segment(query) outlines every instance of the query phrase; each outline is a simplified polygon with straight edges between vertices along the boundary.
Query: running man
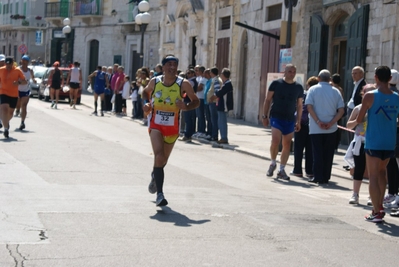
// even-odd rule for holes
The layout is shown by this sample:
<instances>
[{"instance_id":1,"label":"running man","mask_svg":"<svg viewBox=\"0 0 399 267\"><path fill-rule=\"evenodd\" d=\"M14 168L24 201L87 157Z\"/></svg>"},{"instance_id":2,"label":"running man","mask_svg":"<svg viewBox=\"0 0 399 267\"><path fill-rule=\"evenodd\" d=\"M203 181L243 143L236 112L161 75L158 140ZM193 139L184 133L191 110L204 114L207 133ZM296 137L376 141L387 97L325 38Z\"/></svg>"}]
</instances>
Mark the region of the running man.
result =
<instances>
[{"instance_id":1,"label":"running man","mask_svg":"<svg viewBox=\"0 0 399 267\"><path fill-rule=\"evenodd\" d=\"M68 74L66 84L69 84L70 90L70 105L73 109L77 109L75 105L78 97L78 93L80 86L82 83L82 73L80 68L79 67L79 62L75 61L74 64L73 68L71 68Z\"/></svg>"},{"instance_id":2,"label":"running man","mask_svg":"<svg viewBox=\"0 0 399 267\"><path fill-rule=\"evenodd\" d=\"M27 83L25 77L20 69L15 67L13 58L7 57L5 60L5 66L0 68L0 118L4 126L4 130L3 134L5 138L9 138L9 130L10 126L9 123L13 116L14 111L17 104L18 98L18 85L26 85Z\"/></svg>"},{"instance_id":3,"label":"running man","mask_svg":"<svg viewBox=\"0 0 399 267\"><path fill-rule=\"evenodd\" d=\"M101 104L101 116L104 116L104 109L105 105L104 98L105 88L109 86L109 82L107 72L106 74L107 68L107 67L103 66L105 67L98 66L96 71L95 71L91 74L88 77L90 81L94 76L95 78L94 91L94 102L95 110L92 114L97 116L97 109L98 105L97 100L98 100L98 96L100 96Z\"/></svg>"},{"instance_id":4,"label":"running man","mask_svg":"<svg viewBox=\"0 0 399 267\"><path fill-rule=\"evenodd\" d=\"M179 116L180 110L186 111L193 110L199 106L199 101L191 85L187 80L177 76L177 72L179 59L172 55L167 55L162 59L163 75L153 78L143 92L142 96L144 100L148 100L148 98L151 94L151 101L143 107L144 113L152 112L149 116L149 132L154 155L154 164L151 181L148 188L149 192L153 194L157 192L156 202L156 206L166 206L168 203L163 194L164 170L175 143L179 135ZM190 98L191 102L184 104L183 97L184 93Z\"/></svg>"},{"instance_id":5,"label":"running man","mask_svg":"<svg viewBox=\"0 0 399 267\"><path fill-rule=\"evenodd\" d=\"M64 81L63 79L61 70L59 68L59 63L57 60L53 65L54 69L50 72L48 81L50 82L50 89L51 107L57 109L57 105L59 100L59 92L62 87L63 87ZM54 104L54 93L56 98L56 102Z\"/></svg>"},{"instance_id":6,"label":"running man","mask_svg":"<svg viewBox=\"0 0 399 267\"><path fill-rule=\"evenodd\" d=\"M378 66L375 71L375 80L378 89L369 92L364 95L361 108L356 119L357 123L362 123L367 112L367 125L365 141L365 147L366 159L369 175L369 191L373 207L371 214L365 216L365 221L376 222L382 222L385 215L383 205L383 201L387 183L386 170L390 158L395 156L396 133L397 127L397 119L399 112L399 99L398 94L392 91L389 86L389 82L391 79L391 72L389 67L385 66Z\"/></svg>"},{"instance_id":7,"label":"running man","mask_svg":"<svg viewBox=\"0 0 399 267\"><path fill-rule=\"evenodd\" d=\"M21 108L21 123L19 129L21 131L25 129L25 121L27 114L27 107L30 97L30 89L27 83L23 85L22 84L18 86L19 93L19 97L17 107ZM25 55L24 55L21 60L21 65L19 68L23 73L27 82L29 82L31 78L33 82L36 83L36 79L34 77L34 73L32 69L28 68L28 65L30 60L29 56Z\"/></svg>"}]
</instances>

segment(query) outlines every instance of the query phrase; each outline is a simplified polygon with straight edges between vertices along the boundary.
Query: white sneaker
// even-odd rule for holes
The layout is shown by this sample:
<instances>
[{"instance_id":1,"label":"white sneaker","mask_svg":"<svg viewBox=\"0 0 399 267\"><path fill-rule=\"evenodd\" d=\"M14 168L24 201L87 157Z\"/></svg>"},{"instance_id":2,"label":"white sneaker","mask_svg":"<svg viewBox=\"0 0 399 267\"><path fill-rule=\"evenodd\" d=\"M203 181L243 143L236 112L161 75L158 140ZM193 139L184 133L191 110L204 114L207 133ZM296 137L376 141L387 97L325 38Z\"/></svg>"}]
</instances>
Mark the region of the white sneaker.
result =
<instances>
[{"instance_id":1,"label":"white sneaker","mask_svg":"<svg viewBox=\"0 0 399 267\"><path fill-rule=\"evenodd\" d=\"M399 208L399 196L396 196L395 200L389 203L385 203L382 205L386 208L390 208L389 209L395 208L395 209Z\"/></svg>"},{"instance_id":2,"label":"white sneaker","mask_svg":"<svg viewBox=\"0 0 399 267\"><path fill-rule=\"evenodd\" d=\"M349 204L358 204L359 202L359 195L355 193L353 193L353 194L349 201Z\"/></svg>"},{"instance_id":3,"label":"white sneaker","mask_svg":"<svg viewBox=\"0 0 399 267\"><path fill-rule=\"evenodd\" d=\"M384 196L384 200L383 201L384 204L393 202L394 201L396 197L395 195L388 194Z\"/></svg>"},{"instance_id":4,"label":"white sneaker","mask_svg":"<svg viewBox=\"0 0 399 267\"><path fill-rule=\"evenodd\" d=\"M367 204L368 206L372 206L373 205L371 199L370 195L368 198Z\"/></svg>"}]
</instances>

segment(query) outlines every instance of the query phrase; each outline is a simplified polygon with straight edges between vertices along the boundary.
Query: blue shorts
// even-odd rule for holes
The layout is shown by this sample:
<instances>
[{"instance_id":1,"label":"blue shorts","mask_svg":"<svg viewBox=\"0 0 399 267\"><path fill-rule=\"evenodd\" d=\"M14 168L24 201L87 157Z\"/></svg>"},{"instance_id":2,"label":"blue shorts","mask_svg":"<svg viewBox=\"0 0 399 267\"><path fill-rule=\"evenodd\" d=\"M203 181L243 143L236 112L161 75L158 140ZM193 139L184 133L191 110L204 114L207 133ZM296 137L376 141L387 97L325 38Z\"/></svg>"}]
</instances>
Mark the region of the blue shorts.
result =
<instances>
[{"instance_id":1,"label":"blue shorts","mask_svg":"<svg viewBox=\"0 0 399 267\"><path fill-rule=\"evenodd\" d=\"M95 94L100 95L105 93L105 88L95 88L94 91Z\"/></svg>"},{"instance_id":2,"label":"blue shorts","mask_svg":"<svg viewBox=\"0 0 399 267\"><path fill-rule=\"evenodd\" d=\"M271 127L275 128L281 131L283 135L287 135L294 132L295 128L295 121L288 121L282 120L275 118L270 118L270 123Z\"/></svg>"},{"instance_id":3,"label":"blue shorts","mask_svg":"<svg viewBox=\"0 0 399 267\"><path fill-rule=\"evenodd\" d=\"M376 157L382 160L386 160L386 159L395 157L395 151L393 150L379 150L365 149L365 153L372 157Z\"/></svg>"},{"instance_id":4,"label":"blue shorts","mask_svg":"<svg viewBox=\"0 0 399 267\"><path fill-rule=\"evenodd\" d=\"M25 92L19 91L19 98L30 96L30 90L29 90Z\"/></svg>"}]
</instances>

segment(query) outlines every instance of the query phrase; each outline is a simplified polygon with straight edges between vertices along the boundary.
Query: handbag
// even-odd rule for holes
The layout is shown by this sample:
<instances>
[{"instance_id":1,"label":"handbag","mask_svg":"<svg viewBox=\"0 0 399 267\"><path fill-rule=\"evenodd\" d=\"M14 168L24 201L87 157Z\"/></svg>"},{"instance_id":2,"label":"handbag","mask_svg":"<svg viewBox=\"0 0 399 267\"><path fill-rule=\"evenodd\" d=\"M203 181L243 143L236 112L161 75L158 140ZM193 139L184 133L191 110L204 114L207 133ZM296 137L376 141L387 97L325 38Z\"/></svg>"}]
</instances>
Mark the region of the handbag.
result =
<instances>
[{"instance_id":1,"label":"handbag","mask_svg":"<svg viewBox=\"0 0 399 267\"><path fill-rule=\"evenodd\" d=\"M93 93L93 90L91 85L89 85L87 89L87 90L89 93Z\"/></svg>"},{"instance_id":2,"label":"handbag","mask_svg":"<svg viewBox=\"0 0 399 267\"><path fill-rule=\"evenodd\" d=\"M70 87L66 85L63 87L63 92L66 93L70 90Z\"/></svg>"}]
</instances>

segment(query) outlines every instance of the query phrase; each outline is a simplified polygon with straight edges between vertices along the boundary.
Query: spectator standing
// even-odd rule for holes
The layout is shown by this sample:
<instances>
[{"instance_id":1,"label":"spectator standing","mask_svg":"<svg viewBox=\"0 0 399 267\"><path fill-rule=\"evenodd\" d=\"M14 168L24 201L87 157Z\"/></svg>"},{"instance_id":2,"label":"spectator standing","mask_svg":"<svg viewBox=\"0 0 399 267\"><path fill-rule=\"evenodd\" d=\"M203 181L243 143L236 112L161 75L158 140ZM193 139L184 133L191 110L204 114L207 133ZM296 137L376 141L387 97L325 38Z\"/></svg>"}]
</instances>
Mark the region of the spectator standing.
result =
<instances>
[{"instance_id":1,"label":"spectator standing","mask_svg":"<svg viewBox=\"0 0 399 267\"><path fill-rule=\"evenodd\" d=\"M219 91L222 83L223 83L220 77L219 78L219 73L218 68L215 67L210 69L211 84L210 87L209 92L208 90L207 95L208 101L210 114L212 125L211 141L218 141L218 130L219 132L218 123L217 100L217 98L214 98L215 93Z\"/></svg>"},{"instance_id":2,"label":"spectator standing","mask_svg":"<svg viewBox=\"0 0 399 267\"><path fill-rule=\"evenodd\" d=\"M115 92L116 86L116 82L118 79L120 75L119 70L118 72L119 65L114 63L112 72L113 72L111 80L111 86L112 94L115 95L115 99L116 98L116 94ZM114 101L112 111L115 112L115 109L116 105ZM111 98L113 97L112 95Z\"/></svg>"},{"instance_id":3,"label":"spectator standing","mask_svg":"<svg viewBox=\"0 0 399 267\"><path fill-rule=\"evenodd\" d=\"M204 108L205 112L206 128L206 134L205 138L208 140L211 140L212 134L212 122L211 115L209 107L208 97L207 96L209 91L212 84L212 80L210 74L210 69L206 69L204 72L204 79L206 79L205 89L204 90Z\"/></svg>"},{"instance_id":4,"label":"spectator standing","mask_svg":"<svg viewBox=\"0 0 399 267\"><path fill-rule=\"evenodd\" d=\"M94 105L95 109L93 113L93 114L97 116L98 100L98 96L100 96L101 106L101 116L104 116L104 109L105 103L104 99L105 89L109 84L108 76L106 72L106 67L104 67L98 66L96 71L91 74L88 76L89 80L93 78L94 77L95 79L94 90Z\"/></svg>"},{"instance_id":5,"label":"spectator standing","mask_svg":"<svg viewBox=\"0 0 399 267\"><path fill-rule=\"evenodd\" d=\"M115 114L118 115L122 115L122 111L123 105L122 96L123 86L125 82L124 76L125 77L124 71L124 67L123 66L119 66L118 69L118 74L119 74L115 84L115 90L114 88L115 98Z\"/></svg>"},{"instance_id":6,"label":"spectator standing","mask_svg":"<svg viewBox=\"0 0 399 267\"><path fill-rule=\"evenodd\" d=\"M344 115L344 103L339 90L330 85L331 75L329 71L325 69L318 74L319 83L311 87L308 92L305 103L310 114L309 121L309 132L311 136L313 153L313 170L314 178L309 179L309 182L322 184L324 183L328 183L330 179L333 160L334 155L337 125L338 120Z\"/></svg>"},{"instance_id":7,"label":"spectator standing","mask_svg":"<svg viewBox=\"0 0 399 267\"><path fill-rule=\"evenodd\" d=\"M354 108L348 121L346 127L350 129L355 128L355 135L354 139L350 144L348 148L352 151L354 165L353 180L353 192L352 196L349 201L349 204L359 204L359 195L360 189L365 172L367 174L366 156L364 149L364 143L366 135L367 121L366 115L361 123L357 123L357 117L361 108L362 103ZM369 91L376 89L374 85L369 84L364 86L361 96L362 96Z\"/></svg>"},{"instance_id":8,"label":"spectator standing","mask_svg":"<svg viewBox=\"0 0 399 267\"><path fill-rule=\"evenodd\" d=\"M139 90L139 94L140 96L140 91L143 91L145 87L149 84L150 78L149 80L150 73L148 69L149 68L143 67L140 69L139 76L139 77L136 82L140 89ZM147 100L145 99L149 99L149 96L143 96L141 95L142 100L141 103L143 108ZM143 113L143 124L146 125L148 124L147 115ZM141 87L143 88L140 88Z\"/></svg>"},{"instance_id":9,"label":"spectator standing","mask_svg":"<svg viewBox=\"0 0 399 267\"><path fill-rule=\"evenodd\" d=\"M223 83L220 89L216 92L214 96L211 97L211 101L217 99L218 124L218 126L221 138L218 141L219 144L228 144L228 129L227 118L228 112L234 108L233 93L233 87L231 83L230 78L231 73L228 68L224 68L221 73L220 77Z\"/></svg>"},{"instance_id":10,"label":"spectator standing","mask_svg":"<svg viewBox=\"0 0 399 267\"><path fill-rule=\"evenodd\" d=\"M205 69L205 67L197 65L194 70L195 70L196 79L198 86L196 94L200 101L200 105L199 106L196 110L197 124L197 132L196 137L203 138L207 137L206 136L205 132L206 132L205 114L204 105L204 91L207 79L203 77Z\"/></svg>"},{"instance_id":11,"label":"spectator standing","mask_svg":"<svg viewBox=\"0 0 399 267\"><path fill-rule=\"evenodd\" d=\"M138 88L135 80L131 84L131 93L130 97L132 101L132 107L133 105L132 114L132 118L134 119L139 118L139 113L138 98Z\"/></svg>"},{"instance_id":12,"label":"spectator standing","mask_svg":"<svg viewBox=\"0 0 399 267\"><path fill-rule=\"evenodd\" d=\"M264 103L262 121L264 126L266 127L270 124L272 132L272 139L270 147L271 163L266 175L272 177L277 165L276 160L279 148L280 142L282 142L282 150L280 158L280 169L277 174L277 178L288 180L291 178L285 173L285 167L290 153L291 143L294 133L294 131L299 131L301 126L300 122L302 115L303 89L302 85L294 81L296 74L296 68L293 64L288 64L285 69L284 75L283 79L279 79L272 82L266 95ZM295 116L295 110L296 112L296 119Z\"/></svg>"},{"instance_id":13,"label":"spectator standing","mask_svg":"<svg viewBox=\"0 0 399 267\"><path fill-rule=\"evenodd\" d=\"M361 104L362 100L360 93L362 89L366 84L365 80L364 79L364 70L363 68L359 66L355 66L352 70L352 77L354 86L352 90L352 95L347 104L347 114L348 118L350 117L351 113L355 106ZM354 136L351 132L347 132L349 137L348 140L352 140Z\"/></svg>"},{"instance_id":14,"label":"spectator standing","mask_svg":"<svg viewBox=\"0 0 399 267\"><path fill-rule=\"evenodd\" d=\"M196 109L189 109L191 110L186 110L184 111L185 129L184 137L178 140L182 141L189 142L192 140L192 136L195 132ZM195 73L194 69L191 69L187 71L186 76L194 91L196 93L198 86L198 84L196 80ZM184 101L187 105L191 102L191 98L187 95L184 96Z\"/></svg>"},{"instance_id":15,"label":"spectator standing","mask_svg":"<svg viewBox=\"0 0 399 267\"><path fill-rule=\"evenodd\" d=\"M311 76L307 81L306 86L306 90L303 95L303 104L300 130L294 133L294 170L289 174L299 177L303 177L302 167L303 155L303 151L305 148L305 172L307 177L313 178L313 155L311 139L309 133L309 114L305 103L307 91L310 87L318 83L318 78L315 76Z\"/></svg>"},{"instance_id":16,"label":"spectator standing","mask_svg":"<svg viewBox=\"0 0 399 267\"><path fill-rule=\"evenodd\" d=\"M389 82L391 78L391 72L389 67L385 66L378 66L375 71L375 78L378 89L365 94L357 120L358 124L362 122L367 112L367 125L365 145L366 155L366 160L369 172L369 188L370 196L372 201L373 209L370 215L365 216L366 221L375 222L382 222L385 215L383 204L384 195L387 183L386 172L386 168L390 158L394 156L395 151L397 124L397 119L399 112L399 99L398 94L393 92L389 87Z\"/></svg>"}]
</instances>

